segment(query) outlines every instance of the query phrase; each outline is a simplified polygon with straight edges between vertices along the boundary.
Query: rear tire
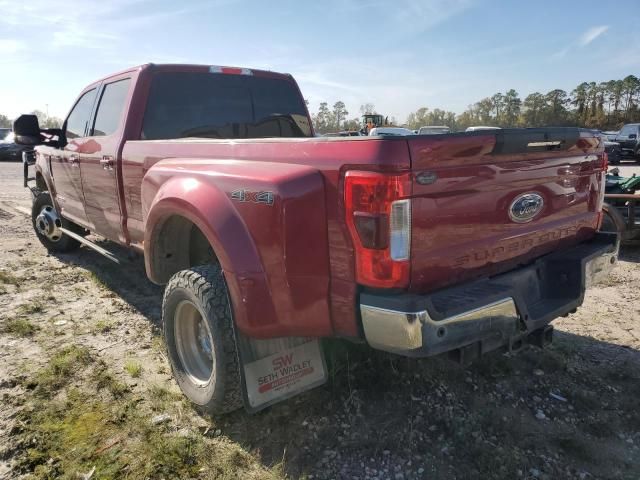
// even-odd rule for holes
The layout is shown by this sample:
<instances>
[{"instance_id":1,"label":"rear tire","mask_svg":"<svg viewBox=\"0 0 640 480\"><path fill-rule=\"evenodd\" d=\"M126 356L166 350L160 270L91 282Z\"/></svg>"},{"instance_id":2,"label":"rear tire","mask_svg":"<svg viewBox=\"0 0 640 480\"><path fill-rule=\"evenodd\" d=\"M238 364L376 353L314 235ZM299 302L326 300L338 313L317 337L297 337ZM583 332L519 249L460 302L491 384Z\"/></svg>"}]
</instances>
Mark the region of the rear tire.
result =
<instances>
[{"instance_id":1,"label":"rear tire","mask_svg":"<svg viewBox=\"0 0 640 480\"><path fill-rule=\"evenodd\" d=\"M221 269L218 265L204 265L178 272L170 280L166 287L163 302L163 330L169 358L174 376L182 391L196 407L208 414L224 414L242 407L242 382L240 372L240 363L233 328L233 322L226 284Z\"/></svg>"},{"instance_id":2,"label":"rear tire","mask_svg":"<svg viewBox=\"0 0 640 480\"><path fill-rule=\"evenodd\" d=\"M76 225L60 216L55 210L50 194L47 192L40 192L33 201L32 208L32 224L35 232L39 240L49 252L63 253L77 249L80 244L78 241L64 234L58 230L61 227L74 231L80 230ZM45 218L40 216L45 214Z\"/></svg>"}]
</instances>

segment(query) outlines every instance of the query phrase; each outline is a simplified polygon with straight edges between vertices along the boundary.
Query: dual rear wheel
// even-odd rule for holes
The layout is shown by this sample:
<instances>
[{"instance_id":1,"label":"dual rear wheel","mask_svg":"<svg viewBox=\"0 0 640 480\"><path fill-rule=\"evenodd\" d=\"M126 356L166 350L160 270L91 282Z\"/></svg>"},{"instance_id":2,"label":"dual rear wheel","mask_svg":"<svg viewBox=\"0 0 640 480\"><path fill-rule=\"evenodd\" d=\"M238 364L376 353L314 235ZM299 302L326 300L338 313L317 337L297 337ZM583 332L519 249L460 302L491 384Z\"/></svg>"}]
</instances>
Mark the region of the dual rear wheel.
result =
<instances>
[{"instance_id":1,"label":"dual rear wheel","mask_svg":"<svg viewBox=\"0 0 640 480\"><path fill-rule=\"evenodd\" d=\"M163 331L171 365L176 380L184 394L202 411L213 414L224 414L242 407L242 384L240 372L240 363L234 334L233 323L226 285L221 268L217 265L204 265L181 271L175 274L166 286L163 303Z\"/></svg>"}]
</instances>

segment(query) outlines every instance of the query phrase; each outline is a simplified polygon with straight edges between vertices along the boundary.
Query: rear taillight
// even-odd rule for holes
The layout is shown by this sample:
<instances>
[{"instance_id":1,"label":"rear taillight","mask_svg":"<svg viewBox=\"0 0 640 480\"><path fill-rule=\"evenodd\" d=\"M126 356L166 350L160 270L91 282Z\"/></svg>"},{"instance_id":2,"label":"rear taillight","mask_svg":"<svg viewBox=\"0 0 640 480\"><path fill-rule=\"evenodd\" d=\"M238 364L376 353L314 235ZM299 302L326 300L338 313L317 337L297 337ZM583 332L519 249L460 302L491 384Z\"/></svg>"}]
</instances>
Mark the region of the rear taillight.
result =
<instances>
[{"instance_id":1,"label":"rear taillight","mask_svg":"<svg viewBox=\"0 0 640 480\"><path fill-rule=\"evenodd\" d=\"M378 288L394 288L407 287L409 282L409 271L411 224L411 180L409 174L389 174L361 171L348 171L345 176L345 197L346 221L355 246L356 276L358 283Z\"/></svg>"},{"instance_id":2,"label":"rear taillight","mask_svg":"<svg viewBox=\"0 0 640 480\"><path fill-rule=\"evenodd\" d=\"M608 167L608 154L605 152L603 152L602 155L602 169L605 173L607 171Z\"/></svg>"}]
</instances>

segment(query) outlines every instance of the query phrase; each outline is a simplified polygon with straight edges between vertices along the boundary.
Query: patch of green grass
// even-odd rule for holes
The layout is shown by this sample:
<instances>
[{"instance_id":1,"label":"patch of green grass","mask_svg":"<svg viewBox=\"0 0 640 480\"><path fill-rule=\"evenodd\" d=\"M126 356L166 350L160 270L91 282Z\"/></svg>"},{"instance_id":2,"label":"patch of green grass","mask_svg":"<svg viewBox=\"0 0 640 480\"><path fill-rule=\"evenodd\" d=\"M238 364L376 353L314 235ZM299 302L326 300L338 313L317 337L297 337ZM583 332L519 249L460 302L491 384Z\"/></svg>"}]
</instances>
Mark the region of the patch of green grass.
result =
<instances>
[{"instance_id":1,"label":"patch of green grass","mask_svg":"<svg viewBox=\"0 0 640 480\"><path fill-rule=\"evenodd\" d=\"M100 390L106 389L112 394L114 398L120 398L130 391L129 387L124 383L118 380L112 372L108 368L104 361L100 360L92 372L92 379L96 384L97 389Z\"/></svg>"},{"instance_id":2,"label":"patch of green grass","mask_svg":"<svg viewBox=\"0 0 640 480\"><path fill-rule=\"evenodd\" d=\"M77 345L58 350L45 367L35 373L33 383L39 388L58 389L46 402L35 392L27 390L21 398L24 402L17 417L21 426L14 436L16 447L13 459L16 471L32 479L75 479L95 468L93 478L108 479L133 478L156 478L241 479L254 480L285 478L282 462L270 468L263 466L260 460L224 436L213 438L204 437L193 426L188 430L175 428L188 427L189 423L179 425L153 424L150 418L159 411L151 407L155 404L176 421L188 411L178 401L182 396L158 385L152 386L142 394L132 392L118 380L104 360L92 360L89 350ZM111 392L113 396L100 394L103 389Z\"/></svg>"},{"instance_id":3,"label":"patch of green grass","mask_svg":"<svg viewBox=\"0 0 640 480\"><path fill-rule=\"evenodd\" d=\"M19 414L24 427L18 439L24 446L18 455L17 466L21 471L32 473L32 478L40 479L59 478L77 478L78 474L89 472L95 466L95 478L107 479L128 478L158 478L247 479L251 480L284 478L281 463L267 470L258 460L235 443L223 438L211 439L204 438L195 431L191 434L179 435L160 425L151 425L149 414L141 407L139 399L101 401L90 395L71 388L63 400L55 400L42 404L32 403Z\"/></svg>"},{"instance_id":4,"label":"patch of green grass","mask_svg":"<svg viewBox=\"0 0 640 480\"><path fill-rule=\"evenodd\" d=\"M1 329L3 333L11 334L15 336L22 337L29 337L33 335L39 328L28 320L23 318L9 319Z\"/></svg>"},{"instance_id":5,"label":"patch of green grass","mask_svg":"<svg viewBox=\"0 0 640 480\"><path fill-rule=\"evenodd\" d=\"M134 378L138 378L141 376L143 369L142 365L138 362L134 360L127 360L124 367L125 371L132 377Z\"/></svg>"},{"instance_id":6,"label":"patch of green grass","mask_svg":"<svg viewBox=\"0 0 640 480\"><path fill-rule=\"evenodd\" d=\"M69 383L72 378L93 361L89 350L85 347L75 345L71 345L63 348L55 353L45 368L41 370L29 381L29 385L35 388L36 395L48 397Z\"/></svg>"},{"instance_id":7,"label":"patch of green grass","mask_svg":"<svg viewBox=\"0 0 640 480\"><path fill-rule=\"evenodd\" d=\"M147 394L147 398L150 402L151 410L155 412L164 412L171 408L173 403L182 401L185 397L181 393L173 392L163 386L156 384L149 386Z\"/></svg>"},{"instance_id":8,"label":"patch of green grass","mask_svg":"<svg viewBox=\"0 0 640 480\"><path fill-rule=\"evenodd\" d=\"M99 333L104 334L108 333L112 331L115 324L111 321L106 319L101 319L96 322L91 329L92 333L96 334Z\"/></svg>"},{"instance_id":9,"label":"patch of green grass","mask_svg":"<svg viewBox=\"0 0 640 480\"><path fill-rule=\"evenodd\" d=\"M3 270L0 270L0 283L13 285L18 286L20 282L20 279L11 273L7 271Z\"/></svg>"},{"instance_id":10,"label":"patch of green grass","mask_svg":"<svg viewBox=\"0 0 640 480\"><path fill-rule=\"evenodd\" d=\"M153 335L152 338L151 343L151 347L153 351L164 353L166 352L166 349L164 341L161 335Z\"/></svg>"},{"instance_id":11,"label":"patch of green grass","mask_svg":"<svg viewBox=\"0 0 640 480\"><path fill-rule=\"evenodd\" d=\"M20 313L23 314L28 315L32 314L41 313L44 311L44 305L38 300L34 300L29 303L21 305L19 308Z\"/></svg>"}]
</instances>

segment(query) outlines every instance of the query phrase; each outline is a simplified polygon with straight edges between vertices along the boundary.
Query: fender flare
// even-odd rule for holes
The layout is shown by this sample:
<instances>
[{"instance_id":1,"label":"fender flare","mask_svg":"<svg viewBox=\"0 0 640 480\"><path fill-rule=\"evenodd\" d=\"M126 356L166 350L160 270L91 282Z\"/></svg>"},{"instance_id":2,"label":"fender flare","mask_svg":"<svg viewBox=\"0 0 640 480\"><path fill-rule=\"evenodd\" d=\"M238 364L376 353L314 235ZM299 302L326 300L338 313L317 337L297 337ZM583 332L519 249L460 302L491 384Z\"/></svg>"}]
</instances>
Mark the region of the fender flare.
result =
<instances>
[{"instance_id":1,"label":"fender flare","mask_svg":"<svg viewBox=\"0 0 640 480\"><path fill-rule=\"evenodd\" d=\"M191 222L201 231L208 241L222 268L229 292L235 323L243 333L254 335L268 335L269 324L276 324L276 315L266 275L257 249L243 220L226 194L213 185L193 176L172 176L159 188L145 213L145 232L144 241L145 265L148 277L156 283L165 283L168 279L158 275L157 262L163 259L158 259L155 251L158 236L167 220L174 216L180 216ZM143 179L143 199L147 185ZM259 317L259 322L251 321Z\"/></svg>"},{"instance_id":2,"label":"fender flare","mask_svg":"<svg viewBox=\"0 0 640 480\"><path fill-rule=\"evenodd\" d=\"M57 193L53 179L50 172L49 168L44 169L42 165L37 161L34 166L35 178L39 175L41 176L44 182L52 200L53 205L57 212L60 212L61 210L57 200Z\"/></svg>"}]
</instances>

